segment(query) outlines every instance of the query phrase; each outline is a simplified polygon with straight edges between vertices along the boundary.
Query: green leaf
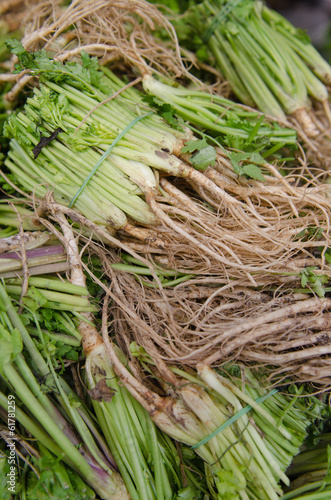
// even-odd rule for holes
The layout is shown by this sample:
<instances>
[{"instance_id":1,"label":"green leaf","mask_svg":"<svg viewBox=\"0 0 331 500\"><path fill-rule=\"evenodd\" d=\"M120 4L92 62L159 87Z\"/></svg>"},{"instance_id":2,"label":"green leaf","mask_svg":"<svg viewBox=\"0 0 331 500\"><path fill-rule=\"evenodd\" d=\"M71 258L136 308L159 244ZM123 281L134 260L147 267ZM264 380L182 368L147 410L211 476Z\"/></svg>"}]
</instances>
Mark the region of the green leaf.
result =
<instances>
[{"instance_id":1,"label":"green leaf","mask_svg":"<svg viewBox=\"0 0 331 500\"><path fill-rule=\"evenodd\" d=\"M315 274L315 267L308 267L300 271L301 279L301 284L303 288L309 287L317 296L323 298L325 295L325 291L324 287L325 283L327 283L329 279L327 275L321 274Z\"/></svg>"},{"instance_id":2,"label":"green leaf","mask_svg":"<svg viewBox=\"0 0 331 500\"><path fill-rule=\"evenodd\" d=\"M197 498L197 493L196 489L191 487L192 486L188 486L178 491L178 493L176 497L176 500L196 500Z\"/></svg>"},{"instance_id":3,"label":"green leaf","mask_svg":"<svg viewBox=\"0 0 331 500\"><path fill-rule=\"evenodd\" d=\"M250 161L255 164L263 166L266 162L264 158L257 152L252 152L254 153L250 153L248 157L249 161Z\"/></svg>"},{"instance_id":4,"label":"green leaf","mask_svg":"<svg viewBox=\"0 0 331 500\"><path fill-rule=\"evenodd\" d=\"M221 469L217 474L217 478L216 485L219 493L218 498L220 500L240 500L241 497L240 492L244 489L245 485L240 484L238 479L232 472Z\"/></svg>"},{"instance_id":5,"label":"green leaf","mask_svg":"<svg viewBox=\"0 0 331 500\"><path fill-rule=\"evenodd\" d=\"M20 331L16 328L15 328L11 330L12 352L12 355L14 359L23 349L23 345L22 338Z\"/></svg>"},{"instance_id":6,"label":"green leaf","mask_svg":"<svg viewBox=\"0 0 331 500\"><path fill-rule=\"evenodd\" d=\"M260 169L257 165L263 165L265 162L264 158L257 152L250 153L242 152L238 153L234 152L230 152L228 155L231 161L232 166L234 171L237 175L245 175L254 179L263 181L265 180ZM241 165L241 163L246 161L254 162L245 165Z\"/></svg>"},{"instance_id":7,"label":"green leaf","mask_svg":"<svg viewBox=\"0 0 331 500\"><path fill-rule=\"evenodd\" d=\"M169 104L165 103L159 99L153 96L148 95L144 95L142 98L143 101L147 103L150 107L155 109L158 114L159 115L172 126L178 130L183 130L178 121L175 108Z\"/></svg>"},{"instance_id":8,"label":"green leaf","mask_svg":"<svg viewBox=\"0 0 331 500\"><path fill-rule=\"evenodd\" d=\"M305 288L309 280L309 276L307 272L305 271L307 270L303 270L301 273L301 285L304 289Z\"/></svg>"},{"instance_id":9,"label":"green leaf","mask_svg":"<svg viewBox=\"0 0 331 500\"><path fill-rule=\"evenodd\" d=\"M18 57L22 55L27 53L26 49L23 46L21 42L15 39L9 39L5 42L7 46L10 49L11 53L17 55Z\"/></svg>"},{"instance_id":10,"label":"green leaf","mask_svg":"<svg viewBox=\"0 0 331 500\"><path fill-rule=\"evenodd\" d=\"M11 364L11 363L13 359L13 347L11 343L11 342L6 341L2 340L1 342L0 357L0 373L3 374L7 365Z\"/></svg>"},{"instance_id":11,"label":"green leaf","mask_svg":"<svg viewBox=\"0 0 331 500\"><path fill-rule=\"evenodd\" d=\"M196 169L201 170L205 170L208 166L212 166L215 164L217 156L214 147L210 146L207 146L191 157L190 162Z\"/></svg>"},{"instance_id":12,"label":"green leaf","mask_svg":"<svg viewBox=\"0 0 331 500\"><path fill-rule=\"evenodd\" d=\"M99 70L99 65L98 58L96 57L90 57L83 49L81 52L81 58L83 65L84 68L88 69L90 75L90 79L91 83L97 87L99 87L100 83L101 76L103 75L102 71Z\"/></svg>"},{"instance_id":13,"label":"green leaf","mask_svg":"<svg viewBox=\"0 0 331 500\"><path fill-rule=\"evenodd\" d=\"M254 179L262 181L265 181L265 179L260 169L257 165L251 164L247 164L249 165L244 165L242 168L242 173L247 176Z\"/></svg>"},{"instance_id":14,"label":"green leaf","mask_svg":"<svg viewBox=\"0 0 331 500\"><path fill-rule=\"evenodd\" d=\"M186 143L184 147L181 148L181 153L191 153L197 150L199 151L206 147L208 147L208 144L205 138L204 138L200 140L192 140Z\"/></svg>"},{"instance_id":15,"label":"green leaf","mask_svg":"<svg viewBox=\"0 0 331 500\"><path fill-rule=\"evenodd\" d=\"M311 285L311 287L318 297L323 298L325 295L324 284L324 280L319 277L317 277L315 282Z\"/></svg>"},{"instance_id":16,"label":"green leaf","mask_svg":"<svg viewBox=\"0 0 331 500\"><path fill-rule=\"evenodd\" d=\"M29 298L31 298L34 300L38 307L41 307L46 305L48 301L47 300L41 292L37 289L33 287L29 287Z\"/></svg>"}]
</instances>

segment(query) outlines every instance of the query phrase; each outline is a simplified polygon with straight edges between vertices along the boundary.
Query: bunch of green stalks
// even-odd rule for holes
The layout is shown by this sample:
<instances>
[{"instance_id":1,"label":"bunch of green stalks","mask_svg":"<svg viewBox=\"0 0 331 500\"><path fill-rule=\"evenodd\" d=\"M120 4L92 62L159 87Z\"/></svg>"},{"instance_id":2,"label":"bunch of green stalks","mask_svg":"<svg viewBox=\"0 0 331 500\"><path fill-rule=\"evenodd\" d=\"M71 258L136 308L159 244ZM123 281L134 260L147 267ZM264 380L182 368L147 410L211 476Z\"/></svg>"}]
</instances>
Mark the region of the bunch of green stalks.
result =
<instances>
[{"instance_id":1,"label":"bunch of green stalks","mask_svg":"<svg viewBox=\"0 0 331 500\"><path fill-rule=\"evenodd\" d=\"M191 464L192 454L181 446L177 449L172 440L156 428L149 415L124 387L120 386L110 364L105 358L104 350L102 344L88 353L85 365L85 369L91 402L99 425L121 475L132 499L172 499L175 491L179 494L202 496L206 488L198 479L204 472ZM82 312L95 312L99 309L90 305L88 292L86 288L68 282L54 276L36 276L26 278L27 287L21 301L23 308L20 318L36 349L51 362L54 369L60 369L65 360L77 360L76 351L80 348L82 337L78 329L79 320L83 319ZM18 302L23 290L24 278L17 277L4 280L3 292L12 298L14 304ZM49 459L52 454L48 452Z\"/></svg>"},{"instance_id":2,"label":"bunch of green stalks","mask_svg":"<svg viewBox=\"0 0 331 500\"><path fill-rule=\"evenodd\" d=\"M5 127L6 135L12 138L5 165L14 176L16 182L28 192L43 197L50 189L58 203L67 207L73 221L78 222L74 209L84 216L88 224L93 224L108 234L120 230L122 235L168 250L179 245L196 254L209 256L224 271L244 275L256 284L250 274L278 266L275 256L292 254L302 248L302 242L292 243L301 224L308 225L312 216L315 224L318 218L324 232L325 206L330 204L319 188L294 187L258 153L232 153L232 160L217 155L213 146L208 145L199 152L208 156L204 161L206 173L194 168L191 153L180 159L184 143L193 138L193 150L199 142L186 128L179 130L165 122L157 113L143 103L139 94L130 88L118 94L123 84L110 72L101 73L97 61L82 54L83 65L76 63L61 64L47 57L44 52L28 53L18 44L14 50L32 75L39 76L40 86L28 100L23 111L11 116ZM169 184L162 176L184 177L208 204L201 204ZM250 168L250 174L259 180L247 190L250 181L243 175L238 182L238 173L230 170L232 161L244 175ZM221 226L216 219L221 208L223 218ZM257 263L256 255L263 255L263 264ZM215 239L215 224L222 236ZM217 168L211 167L216 158L218 162ZM303 218L298 218L298 210L303 211ZM251 162L255 161L261 166L261 170ZM279 179L281 187L275 186ZM209 162L209 152L213 155Z\"/></svg>"},{"instance_id":3,"label":"bunch of green stalks","mask_svg":"<svg viewBox=\"0 0 331 500\"><path fill-rule=\"evenodd\" d=\"M34 215L33 211L27 208L24 204L27 200L5 198L0 201L0 225L1 229L0 234L1 239L12 236L17 234L21 224L24 231L42 231L44 228ZM8 249L11 249L10 245L8 245ZM7 189L10 189L7 184Z\"/></svg>"},{"instance_id":4,"label":"bunch of green stalks","mask_svg":"<svg viewBox=\"0 0 331 500\"><path fill-rule=\"evenodd\" d=\"M201 498L208 490L204 480L203 464L196 464L191 450L187 447L173 441L168 435L157 428L150 415L122 384L116 375L108 359L103 344L88 354L85 366L85 373L87 385L93 395L93 407L99 424L121 474L132 500L171 500L185 495L196 498ZM125 364L125 358L122 352L116 349Z\"/></svg>"},{"instance_id":5,"label":"bunch of green stalks","mask_svg":"<svg viewBox=\"0 0 331 500\"><path fill-rule=\"evenodd\" d=\"M148 369L161 385L166 395L162 397L145 386L128 372L118 357L113 345L106 342L108 355L121 381L150 414L155 423L165 432L175 439L191 446L206 462L211 494L214 498L256 499L275 500L282 495L282 489L279 483L290 484L285 472L307 435L307 430L312 420L319 418L322 405L314 399L314 406L307 407L295 396L291 398L274 390L268 391L262 378L257 377L246 367L242 373L242 380L236 382L205 365L200 365L197 372L174 368L170 368L167 381L157 370L149 369L150 358L138 346L132 346L132 354L142 358L141 365Z\"/></svg>"},{"instance_id":6,"label":"bunch of green stalks","mask_svg":"<svg viewBox=\"0 0 331 500\"><path fill-rule=\"evenodd\" d=\"M59 272L62 272L68 269L66 262L66 256L61 245L45 245L50 239L49 234L42 233L37 235L34 231L32 239L26 232L24 237L28 240L26 247L31 246L35 248L26 248L24 260L22 256L21 246L22 238L17 237L17 233L11 236L2 239L0 242L1 247L8 249L8 246L16 246L16 251L11 251L0 254L0 278L14 278L18 276L24 276L28 271L29 276ZM83 306L87 304L79 304Z\"/></svg>"},{"instance_id":7,"label":"bunch of green stalks","mask_svg":"<svg viewBox=\"0 0 331 500\"><path fill-rule=\"evenodd\" d=\"M310 117L308 112L311 107L311 101L315 100L322 103L330 121L327 86L331 77L331 68L313 46L307 36L295 28L279 14L265 6L262 1L244 0L239 2L235 0L207 0L194 5L186 11L184 18L186 23L199 38L199 43L207 46L214 59L215 65L229 82L234 92L243 103L256 106L266 114L282 119L287 115L292 115L300 122L308 136L318 136L318 129Z\"/></svg>"},{"instance_id":8,"label":"bunch of green stalks","mask_svg":"<svg viewBox=\"0 0 331 500\"><path fill-rule=\"evenodd\" d=\"M6 394L14 395L16 403L16 419L29 433L55 456L59 457L77 473L104 499L129 498L128 494L112 457L88 409L60 375L54 369L47 343L47 336L43 334L36 313L31 311L42 347L43 356L31 337L2 284L0 288L1 312L1 379L6 388L5 393L1 392L0 405L6 411L9 403ZM43 380L43 387L39 384ZM47 394L51 391L52 395Z\"/></svg>"},{"instance_id":9,"label":"bunch of green stalks","mask_svg":"<svg viewBox=\"0 0 331 500\"><path fill-rule=\"evenodd\" d=\"M97 330L95 320L90 311L80 312L77 328L81 336L85 358L84 373L87 388L98 424L112 454L131 498L136 500L145 499L157 500L162 498L171 500L175 494L179 498L186 495L190 498L202 498L207 489L204 480L197 480L203 476L203 466L192 457L192 452L181 445L176 446L170 438L157 429L150 416L128 391L120 384L106 355L104 344ZM61 228L71 270L72 287L85 287L85 277L82 271L79 251L72 228L59 209L52 214Z\"/></svg>"},{"instance_id":10,"label":"bunch of green stalks","mask_svg":"<svg viewBox=\"0 0 331 500\"><path fill-rule=\"evenodd\" d=\"M95 312L99 309L96 306L90 305L88 291L82 287L78 287L63 279L52 276L47 277L41 275L37 276L28 277L27 282L27 290L22 299L23 303L32 310L39 306L53 310L76 312ZM22 277L4 279L4 287L9 296L16 300L18 300L22 293L23 279ZM61 246L62 252L64 248Z\"/></svg>"},{"instance_id":11,"label":"bunch of green stalks","mask_svg":"<svg viewBox=\"0 0 331 500\"><path fill-rule=\"evenodd\" d=\"M185 87L170 81L166 82L156 78L149 74L143 76L143 87L148 94L155 97L165 105L172 106L178 115L184 120L192 125L196 125L206 133L216 136L221 145L230 145L231 141L242 145L249 144L251 139L263 139L264 144L261 148L264 158L266 158L284 146L295 146L297 142L296 133L294 129L278 126L267 120L262 114L251 108L239 104L220 95L210 93Z\"/></svg>"}]
</instances>

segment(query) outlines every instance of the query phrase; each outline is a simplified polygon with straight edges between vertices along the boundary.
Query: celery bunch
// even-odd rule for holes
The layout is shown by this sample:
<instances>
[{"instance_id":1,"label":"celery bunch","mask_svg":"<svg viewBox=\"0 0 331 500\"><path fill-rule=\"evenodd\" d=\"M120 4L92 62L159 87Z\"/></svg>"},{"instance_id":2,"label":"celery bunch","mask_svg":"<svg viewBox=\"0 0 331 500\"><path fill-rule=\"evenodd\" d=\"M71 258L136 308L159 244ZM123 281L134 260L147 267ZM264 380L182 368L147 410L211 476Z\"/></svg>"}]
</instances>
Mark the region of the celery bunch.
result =
<instances>
[{"instance_id":1,"label":"celery bunch","mask_svg":"<svg viewBox=\"0 0 331 500\"><path fill-rule=\"evenodd\" d=\"M179 22L185 24L183 44L188 44L194 40L197 53L206 57L211 54L215 65L230 84L234 92L242 103L256 106L266 114L282 119L288 114L296 115L311 106L311 98L325 103L328 98L327 86L331 78L331 67L314 48L306 34L296 28L278 13L266 7L262 0L205 0L198 3L187 2L185 6L187 10Z\"/></svg>"},{"instance_id":2,"label":"celery bunch","mask_svg":"<svg viewBox=\"0 0 331 500\"><path fill-rule=\"evenodd\" d=\"M36 315L35 320L43 350L44 359L10 300L3 285L0 285L0 303L1 307L0 322L1 349L0 358L0 377L6 393L0 392L0 406L6 412L8 404L6 394L14 395L16 403L15 419L21 425L53 455L59 457L77 473L104 499L129 498L128 494L111 455L97 430L94 422L86 408L82 405L78 397L54 369L46 343L46 338L40 328ZM46 393L51 391L52 391L58 403ZM43 387L39 384L43 379Z\"/></svg>"}]
</instances>

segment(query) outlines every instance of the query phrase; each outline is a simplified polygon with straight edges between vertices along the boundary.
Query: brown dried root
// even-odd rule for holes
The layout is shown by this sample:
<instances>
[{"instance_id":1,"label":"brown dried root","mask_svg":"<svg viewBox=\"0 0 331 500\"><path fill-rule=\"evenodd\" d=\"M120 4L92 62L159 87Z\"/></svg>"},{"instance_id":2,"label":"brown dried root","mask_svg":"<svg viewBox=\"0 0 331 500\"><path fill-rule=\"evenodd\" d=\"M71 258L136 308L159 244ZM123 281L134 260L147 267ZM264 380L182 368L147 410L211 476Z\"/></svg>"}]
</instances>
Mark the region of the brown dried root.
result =
<instances>
[{"instance_id":1,"label":"brown dried root","mask_svg":"<svg viewBox=\"0 0 331 500\"><path fill-rule=\"evenodd\" d=\"M248 277L246 283L262 286L266 283L282 283L277 276L290 272L299 272L301 262L296 266L295 261L305 258L319 267L324 265L323 257L314 257L314 247L325 248L329 245L330 201L320 194L322 187L316 188L298 187L288 184L278 186L253 181L245 186L228 180L222 184L221 193L222 198L217 202L211 200L217 209L213 211L202 202L189 196L165 179L161 179L160 184L163 190L163 197L150 198L149 202L154 212L165 225L173 230L170 234L170 241L167 232L162 233L168 253L168 266L182 272L206 274L220 276L226 281ZM315 241L313 236L303 239L302 230L311 227L320 228L324 235ZM330 276L330 269L327 265L323 271ZM231 190L235 195L230 194Z\"/></svg>"},{"instance_id":2,"label":"brown dried root","mask_svg":"<svg viewBox=\"0 0 331 500\"><path fill-rule=\"evenodd\" d=\"M331 164L331 117L330 102L324 102L322 103L315 101L312 108L309 112L310 127L306 128L303 123L297 120L297 117L292 116L289 120L289 125L297 131L299 140L303 143L306 151L310 175L316 176L322 168L322 170L324 175L320 175L320 180L325 180L327 174L330 170ZM312 135L308 132L313 129L315 131Z\"/></svg>"},{"instance_id":3,"label":"brown dried root","mask_svg":"<svg viewBox=\"0 0 331 500\"><path fill-rule=\"evenodd\" d=\"M176 33L173 27L166 17L154 6L143 0L115 0L111 2L107 0L74 0L68 8L64 9L59 1L54 2L46 1L41 2L31 9L23 42L24 46L29 50L44 48L63 60L83 49L90 54L100 57L105 61L113 60L119 58L136 67L143 73L152 69L164 75L168 71L177 76L188 73L182 61ZM161 29L165 30L174 47L174 51L162 45L153 38L153 31Z\"/></svg>"},{"instance_id":4,"label":"brown dried root","mask_svg":"<svg viewBox=\"0 0 331 500\"><path fill-rule=\"evenodd\" d=\"M124 272L114 271L110 266L109 258L97 252L110 282L109 288L113 302L112 310L113 324L117 341L124 351L130 353L130 343L134 341L148 352L152 358L162 359L171 364L183 364L195 367L200 363L219 365L228 361L239 361L244 363L274 366L272 373L279 378L285 374L295 379L325 384L327 359L331 365L331 299L310 298L302 294L283 294L275 295L265 292L258 292L246 287L233 288L207 278L198 278L181 284L172 289L165 289L149 288L143 285L139 278ZM319 360L323 371L323 376L318 373Z\"/></svg>"}]
</instances>

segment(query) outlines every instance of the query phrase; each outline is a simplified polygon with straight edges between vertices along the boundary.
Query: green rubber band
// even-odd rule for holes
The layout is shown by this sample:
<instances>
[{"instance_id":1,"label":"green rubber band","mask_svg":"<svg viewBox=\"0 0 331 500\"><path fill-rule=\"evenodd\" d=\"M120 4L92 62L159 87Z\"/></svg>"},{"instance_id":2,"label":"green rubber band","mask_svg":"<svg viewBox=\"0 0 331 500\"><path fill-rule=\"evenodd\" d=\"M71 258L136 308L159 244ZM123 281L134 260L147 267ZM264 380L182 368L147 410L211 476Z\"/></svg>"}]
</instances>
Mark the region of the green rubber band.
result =
<instances>
[{"instance_id":1,"label":"green rubber band","mask_svg":"<svg viewBox=\"0 0 331 500\"><path fill-rule=\"evenodd\" d=\"M214 18L212 22L205 32L203 36L202 37L202 41L204 42L208 42L210 38L214 33L217 28L221 22L241 1L242 0L234 0L231 4L231 2L225 5L226 6L222 9L220 11Z\"/></svg>"},{"instance_id":2,"label":"green rubber band","mask_svg":"<svg viewBox=\"0 0 331 500\"><path fill-rule=\"evenodd\" d=\"M254 408L250 405L243 408L232 417L219 427L216 429L209 435L199 442L190 448L195 449L207 443L211 439L221 432L237 420L242 416L247 413ZM263 402L271 396L278 392L277 389L273 389L267 394L255 400L258 404Z\"/></svg>"},{"instance_id":3,"label":"green rubber band","mask_svg":"<svg viewBox=\"0 0 331 500\"><path fill-rule=\"evenodd\" d=\"M72 207L86 186L101 164L106 158L117 144L130 129L138 122L144 118L153 114L153 110L152 112L137 117L128 124L125 128L115 139L109 147L103 154L86 179L75 195L70 202L69 207L70 208Z\"/></svg>"}]
</instances>

